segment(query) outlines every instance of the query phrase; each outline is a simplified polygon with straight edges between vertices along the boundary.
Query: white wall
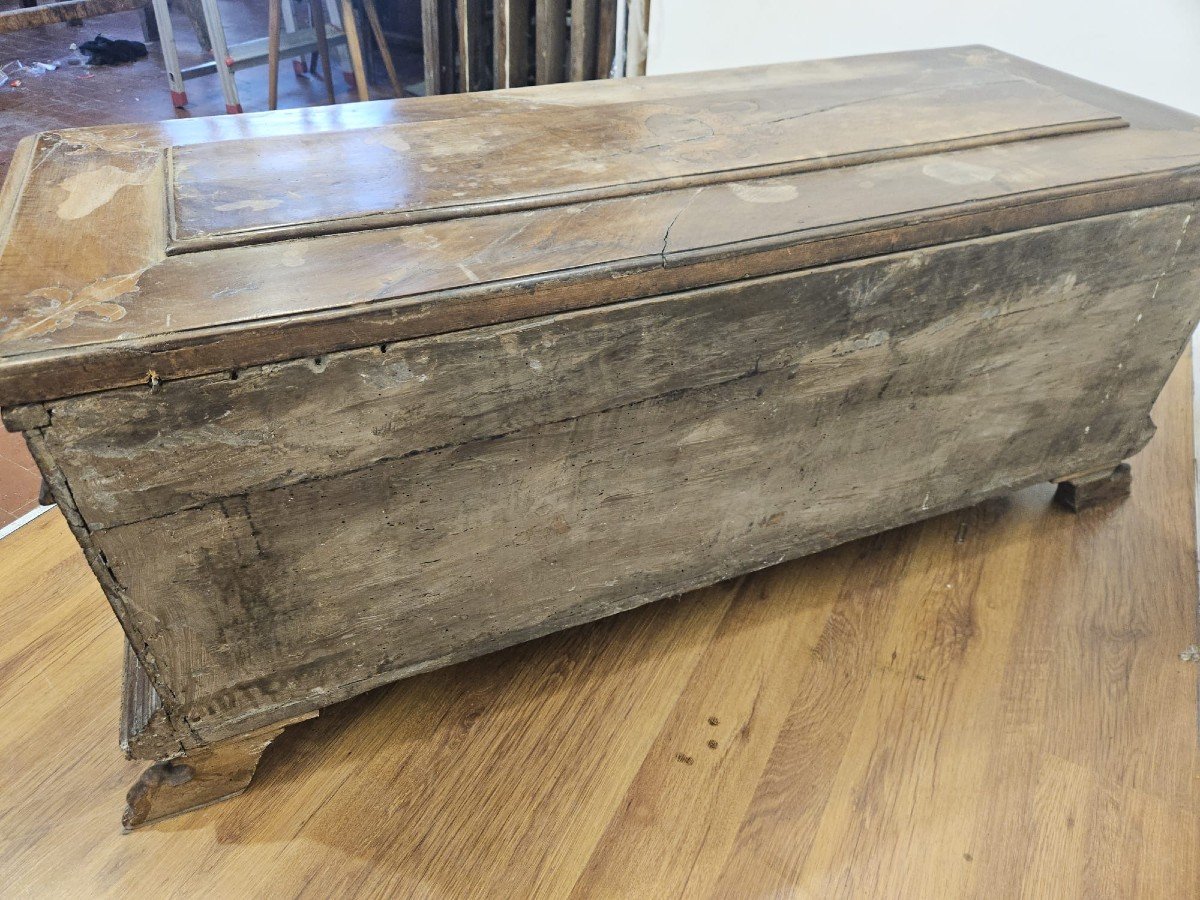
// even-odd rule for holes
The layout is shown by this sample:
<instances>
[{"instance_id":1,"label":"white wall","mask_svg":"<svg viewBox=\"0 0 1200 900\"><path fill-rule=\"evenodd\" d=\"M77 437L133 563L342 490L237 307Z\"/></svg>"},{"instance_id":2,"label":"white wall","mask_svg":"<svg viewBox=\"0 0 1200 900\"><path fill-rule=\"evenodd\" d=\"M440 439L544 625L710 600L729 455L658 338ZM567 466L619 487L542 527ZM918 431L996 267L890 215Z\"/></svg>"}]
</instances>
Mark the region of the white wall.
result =
<instances>
[{"instance_id":1,"label":"white wall","mask_svg":"<svg viewBox=\"0 0 1200 900\"><path fill-rule=\"evenodd\" d=\"M962 44L983 44L1200 115L1200 0L799 0L652 0L648 73L655 74Z\"/></svg>"}]
</instances>

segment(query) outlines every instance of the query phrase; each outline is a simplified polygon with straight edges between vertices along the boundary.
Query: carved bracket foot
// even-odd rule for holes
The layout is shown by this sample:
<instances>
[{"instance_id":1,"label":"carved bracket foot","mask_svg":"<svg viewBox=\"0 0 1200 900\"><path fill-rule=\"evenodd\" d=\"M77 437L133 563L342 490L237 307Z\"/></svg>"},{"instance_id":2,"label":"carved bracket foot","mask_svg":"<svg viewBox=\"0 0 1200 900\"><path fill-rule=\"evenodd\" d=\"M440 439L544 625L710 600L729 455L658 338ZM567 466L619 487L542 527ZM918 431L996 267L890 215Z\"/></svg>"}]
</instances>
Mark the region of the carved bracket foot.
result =
<instances>
[{"instance_id":1,"label":"carved bracket foot","mask_svg":"<svg viewBox=\"0 0 1200 900\"><path fill-rule=\"evenodd\" d=\"M263 752L287 726L316 715L311 713L262 728L238 737L194 749L181 756L154 763L140 777L127 794L127 805L122 821L126 831L236 796L249 786Z\"/></svg>"},{"instance_id":2,"label":"carved bracket foot","mask_svg":"<svg viewBox=\"0 0 1200 900\"><path fill-rule=\"evenodd\" d=\"M1077 474L1059 480L1055 497L1056 502L1075 513L1096 505L1124 499L1130 495L1132 477L1131 466L1123 461L1113 469L1105 469L1097 472Z\"/></svg>"}]
</instances>

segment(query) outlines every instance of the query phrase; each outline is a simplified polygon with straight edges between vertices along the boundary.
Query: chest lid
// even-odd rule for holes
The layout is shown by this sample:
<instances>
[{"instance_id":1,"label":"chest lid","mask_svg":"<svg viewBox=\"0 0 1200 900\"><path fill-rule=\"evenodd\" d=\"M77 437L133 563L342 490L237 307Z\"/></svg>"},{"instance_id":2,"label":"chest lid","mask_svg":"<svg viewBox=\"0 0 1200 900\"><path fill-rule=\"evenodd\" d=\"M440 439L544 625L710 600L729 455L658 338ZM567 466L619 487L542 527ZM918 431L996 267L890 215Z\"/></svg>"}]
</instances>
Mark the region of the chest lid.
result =
<instances>
[{"instance_id":1,"label":"chest lid","mask_svg":"<svg viewBox=\"0 0 1200 900\"><path fill-rule=\"evenodd\" d=\"M439 333L1200 196L1200 135L1196 120L990 50L974 47L668 76L43 134L22 142L0 200L0 404L9 405Z\"/></svg>"}]
</instances>

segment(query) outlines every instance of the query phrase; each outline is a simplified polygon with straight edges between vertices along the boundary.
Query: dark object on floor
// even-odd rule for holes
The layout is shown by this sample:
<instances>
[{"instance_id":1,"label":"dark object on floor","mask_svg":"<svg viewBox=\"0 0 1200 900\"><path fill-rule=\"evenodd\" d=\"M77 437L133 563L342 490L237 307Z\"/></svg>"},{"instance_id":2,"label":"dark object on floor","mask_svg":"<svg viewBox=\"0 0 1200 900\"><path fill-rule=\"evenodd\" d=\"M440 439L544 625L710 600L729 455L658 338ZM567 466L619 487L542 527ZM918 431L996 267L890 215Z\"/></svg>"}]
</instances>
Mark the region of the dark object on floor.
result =
<instances>
[{"instance_id":1,"label":"dark object on floor","mask_svg":"<svg viewBox=\"0 0 1200 900\"><path fill-rule=\"evenodd\" d=\"M123 39L110 39L98 34L95 39L79 45L79 50L88 55L88 65L114 65L133 61L146 57L148 53L146 45L141 42Z\"/></svg>"}]
</instances>

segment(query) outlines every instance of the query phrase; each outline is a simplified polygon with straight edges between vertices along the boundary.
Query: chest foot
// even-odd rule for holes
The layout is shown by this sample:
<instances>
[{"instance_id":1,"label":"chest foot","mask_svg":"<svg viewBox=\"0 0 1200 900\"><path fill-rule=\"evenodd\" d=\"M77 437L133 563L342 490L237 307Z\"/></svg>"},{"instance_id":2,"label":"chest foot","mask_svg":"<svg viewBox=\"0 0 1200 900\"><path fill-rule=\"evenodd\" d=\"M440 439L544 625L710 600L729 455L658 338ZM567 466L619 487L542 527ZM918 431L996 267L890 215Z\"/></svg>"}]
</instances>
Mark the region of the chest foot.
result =
<instances>
[{"instance_id":1,"label":"chest foot","mask_svg":"<svg viewBox=\"0 0 1200 900\"><path fill-rule=\"evenodd\" d=\"M138 779L128 792L122 823L126 831L236 796L249 786L264 751L286 726L314 715L310 714L259 729L232 739L193 749L184 755L153 763Z\"/></svg>"},{"instance_id":2,"label":"chest foot","mask_svg":"<svg viewBox=\"0 0 1200 900\"><path fill-rule=\"evenodd\" d=\"M1114 468L1070 476L1057 482L1055 501L1075 513L1096 505L1117 501L1128 497L1131 489L1132 473L1129 463L1123 462Z\"/></svg>"}]
</instances>

